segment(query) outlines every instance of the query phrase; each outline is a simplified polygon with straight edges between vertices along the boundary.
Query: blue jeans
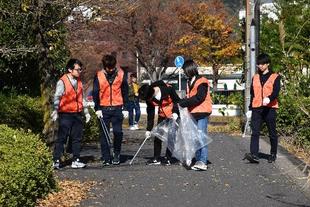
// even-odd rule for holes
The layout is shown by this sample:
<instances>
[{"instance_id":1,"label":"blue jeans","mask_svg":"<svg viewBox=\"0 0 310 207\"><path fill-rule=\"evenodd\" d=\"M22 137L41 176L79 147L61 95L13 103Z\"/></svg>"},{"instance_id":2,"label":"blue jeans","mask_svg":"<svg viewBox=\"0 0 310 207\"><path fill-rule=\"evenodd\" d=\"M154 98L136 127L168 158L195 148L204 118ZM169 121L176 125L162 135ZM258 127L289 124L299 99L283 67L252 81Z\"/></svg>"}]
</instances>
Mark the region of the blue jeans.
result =
<instances>
[{"instance_id":1,"label":"blue jeans","mask_svg":"<svg viewBox=\"0 0 310 207\"><path fill-rule=\"evenodd\" d=\"M205 146L200 149L196 151L196 157L195 155L196 161L201 161L205 163L206 164L207 164L208 158L208 145ZM200 130L204 132L205 133L207 133L208 121L208 117L204 117L206 118L196 120L198 124L198 130Z\"/></svg>"},{"instance_id":2,"label":"blue jeans","mask_svg":"<svg viewBox=\"0 0 310 207\"><path fill-rule=\"evenodd\" d=\"M140 110L139 99L135 98L134 101L129 101L128 104L129 120L129 125L131 126L138 123L140 118L141 112ZM135 112L135 118L134 115L134 110Z\"/></svg>"}]
</instances>

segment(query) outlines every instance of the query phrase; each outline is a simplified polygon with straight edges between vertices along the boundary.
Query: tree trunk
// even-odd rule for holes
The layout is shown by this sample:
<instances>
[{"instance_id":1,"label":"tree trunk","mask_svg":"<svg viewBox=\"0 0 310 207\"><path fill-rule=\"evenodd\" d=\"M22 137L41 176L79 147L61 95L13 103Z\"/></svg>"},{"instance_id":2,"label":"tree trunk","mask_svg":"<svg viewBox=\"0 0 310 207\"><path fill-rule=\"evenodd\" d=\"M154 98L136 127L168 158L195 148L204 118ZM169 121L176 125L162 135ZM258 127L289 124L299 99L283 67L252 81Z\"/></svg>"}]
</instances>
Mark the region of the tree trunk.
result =
<instances>
[{"instance_id":1,"label":"tree trunk","mask_svg":"<svg viewBox=\"0 0 310 207\"><path fill-rule=\"evenodd\" d=\"M212 79L213 83L213 91L217 91L217 87L219 78L219 66L218 64L214 64L212 65L213 75Z\"/></svg>"},{"instance_id":2,"label":"tree trunk","mask_svg":"<svg viewBox=\"0 0 310 207\"><path fill-rule=\"evenodd\" d=\"M41 80L41 86L40 86L42 105L44 113L43 122L44 120L44 125L43 134L45 135L47 144L51 144L55 139L55 127L52 121L50 116L51 112L52 92L53 84L52 85L53 74L57 74L54 69L52 60L48 56L48 49L49 47L47 42L44 37L43 31L40 24L41 14L43 10L43 4L40 0L37 13L35 25L36 36L37 44L40 46L38 55L39 55L38 62L39 60L39 68Z\"/></svg>"}]
</instances>

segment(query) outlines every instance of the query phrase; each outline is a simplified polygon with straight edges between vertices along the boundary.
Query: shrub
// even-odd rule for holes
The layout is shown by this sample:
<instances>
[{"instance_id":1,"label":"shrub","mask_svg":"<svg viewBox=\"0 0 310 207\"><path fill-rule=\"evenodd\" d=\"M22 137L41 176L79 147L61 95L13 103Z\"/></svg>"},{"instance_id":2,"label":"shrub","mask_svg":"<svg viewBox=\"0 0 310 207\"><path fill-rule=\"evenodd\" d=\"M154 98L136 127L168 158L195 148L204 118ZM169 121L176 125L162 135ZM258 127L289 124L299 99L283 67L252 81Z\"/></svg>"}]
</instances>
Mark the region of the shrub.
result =
<instances>
[{"instance_id":1,"label":"shrub","mask_svg":"<svg viewBox=\"0 0 310 207\"><path fill-rule=\"evenodd\" d=\"M89 142L98 141L99 139L99 133L101 129L98 127L100 127L99 122L96 115L93 111L90 110L91 118L91 119L88 123L84 125L83 140L83 142Z\"/></svg>"},{"instance_id":2,"label":"shrub","mask_svg":"<svg viewBox=\"0 0 310 207\"><path fill-rule=\"evenodd\" d=\"M15 207L24 206L22 207L34 206L37 199L47 195L51 190L56 188L56 182L53 176L52 162L51 155L46 146L39 138L38 136L30 132L20 131L12 129L5 125L0 125L0 206Z\"/></svg>"},{"instance_id":3,"label":"shrub","mask_svg":"<svg viewBox=\"0 0 310 207\"><path fill-rule=\"evenodd\" d=\"M41 106L41 102L39 98L32 98L28 96L24 95L18 95L14 94L10 96L5 95L0 93L0 124L5 124L13 128L22 128L26 130L30 130L37 134L42 132L44 123L43 122L43 110Z\"/></svg>"},{"instance_id":4,"label":"shrub","mask_svg":"<svg viewBox=\"0 0 310 207\"><path fill-rule=\"evenodd\" d=\"M277 116L278 126L279 132L284 135L288 136L292 136L294 139L294 144L301 146L305 148L310 148L310 126L309 117L302 111L298 102L299 101L303 103L305 106L310 107L310 97L300 97L298 101L293 97L287 95L285 96L280 96L280 105Z\"/></svg>"}]
</instances>

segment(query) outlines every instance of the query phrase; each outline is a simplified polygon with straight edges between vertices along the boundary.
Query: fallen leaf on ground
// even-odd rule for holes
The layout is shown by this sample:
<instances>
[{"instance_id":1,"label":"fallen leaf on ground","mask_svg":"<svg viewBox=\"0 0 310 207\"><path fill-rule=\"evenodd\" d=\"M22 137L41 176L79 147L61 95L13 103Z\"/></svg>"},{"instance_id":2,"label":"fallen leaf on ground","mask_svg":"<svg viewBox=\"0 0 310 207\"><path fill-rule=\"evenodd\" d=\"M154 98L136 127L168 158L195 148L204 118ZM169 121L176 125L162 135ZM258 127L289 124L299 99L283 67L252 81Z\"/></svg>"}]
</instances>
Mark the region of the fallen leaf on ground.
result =
<instances>
[{"instance_id":1,"label":"fallen leaf on ground","mask_svg":"<svg viewBox=\"0 0 310 207\"><path fill-rule=\"evenodd\" d=\"M83 182L75 180L65 180L59 182L59 191L50 193L48 196L43 199L39 199L37 203L36 207L73 207L78 206L82 199L88 198L87 197L87 195L92 186L94 186L96 183L92 181L90 182Z\"/></svg>"}]
</instances>

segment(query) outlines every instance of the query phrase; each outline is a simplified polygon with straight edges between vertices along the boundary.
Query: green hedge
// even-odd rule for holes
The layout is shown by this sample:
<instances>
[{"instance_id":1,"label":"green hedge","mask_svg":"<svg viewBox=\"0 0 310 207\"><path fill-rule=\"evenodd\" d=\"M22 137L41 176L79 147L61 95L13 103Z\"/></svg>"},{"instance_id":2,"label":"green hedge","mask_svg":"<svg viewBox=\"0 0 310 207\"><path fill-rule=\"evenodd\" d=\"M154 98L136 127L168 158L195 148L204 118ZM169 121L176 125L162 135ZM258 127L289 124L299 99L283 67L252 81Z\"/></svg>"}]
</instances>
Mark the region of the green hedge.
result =
<instances>
[{"instance_id":1,"label":"green hedge","mask_svg":"<svg viewBox=\"0 0 310 207\"><path fill-rule=\"evenodd\" d=\"M280 106L277 115L277 127L280 133L286 136L291 136L293 140L295 145L301 146L305 148L310 149L310 123L309 118L299 107L298 103L293 97L289 96L280 96ZM308 107L310 106L310 97L300 97L298 100ZM308 110L310 109L306 108Z\"/></svg>"},{"instance_id":2,"label":"green hedge","mask_svg":"<svg viewBox=\"0 0 310 207\"><path fill-rule=\"evenodd\" d=\"M41 103L41 98L33 98L26 95L12 95L10 96L0 93L0 124L5 124L12 128L19 129L30 130L36 134L42 135L43 127L44 126L43 119L43 109ZM94 112L90 110L91 115L92 117L89 123L84 125L84 131L83 142L90 142L99 140L99 123Z\"/></svg>"},{"instance_id":3,"label":"green hedge","mask_svg":"<svg viewBox=\"0 0 310 207\"><path fill-rule=\"evenodd\" d=\"M89 110L89 111L91 115L91 119L88 123L84 125L83 140L83 142L99 142L99 135L100 131L99 124L99 120L97 118L96 114L91 110Z\"/></svg>"},{"instance_id":4,"label":"green hedge","mask_svg":"<svg viewBox=\"0 0 310 207\"><path fill-rule=\"evenodd\" d=\"M13 128L21 128L26 130L30 130L37 134L42 133L43 127L44 126L43 119L43 110L41 104L40 98L32 98L28 96L24 95L17 95L13 94L10 96L5 95L0 93L0 124L5 124Z\"/></svg>"},{"instance_id":5,"label":"green hedge","mask_svg":"<svg viewBox=\"0 0 310 207\"><path fill-rule=\"evenodd\" d=\"M0 125L0 206L13 207L17 207L21 206L26 207L35 206L36 199L43 197L56 188L56 182L53 175L51 154L45 144L40 140L38 136L30 132L20 131L12 129L5 125Z\"/></svg>"}]
</instances>

